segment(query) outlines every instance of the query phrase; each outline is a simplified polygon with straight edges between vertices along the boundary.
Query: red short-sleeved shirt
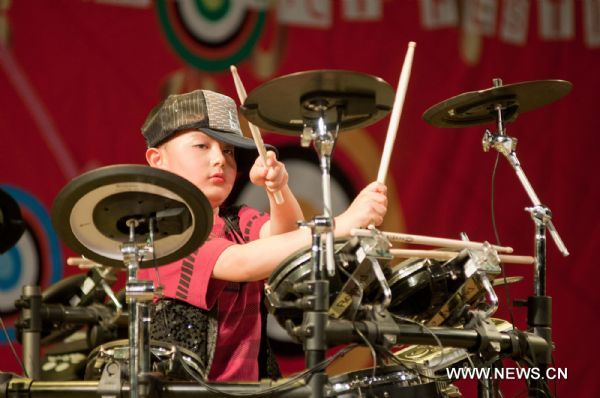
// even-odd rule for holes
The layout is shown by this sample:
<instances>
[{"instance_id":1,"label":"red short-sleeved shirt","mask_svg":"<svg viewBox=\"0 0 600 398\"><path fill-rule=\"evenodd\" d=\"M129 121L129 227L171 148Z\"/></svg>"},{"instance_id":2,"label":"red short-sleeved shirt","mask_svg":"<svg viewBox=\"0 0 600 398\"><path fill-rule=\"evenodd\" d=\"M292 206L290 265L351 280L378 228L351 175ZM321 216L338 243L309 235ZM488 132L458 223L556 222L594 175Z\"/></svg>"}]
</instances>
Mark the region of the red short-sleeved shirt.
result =
<instances>
[{"instance_id":1,"label":"red short-sleeved shirt","mask_svg":"<svg viewBox=\"0 0 600 398\"><path fill-rule=\"evenodd\" d=\"M217 303L219 312L217 342L212 365L208 379L214 381L258 381L258 364L257 360L260 343L261 325L260 303L263 281L238 283L218 280L211 277L214 266L218 258L224 250L235 243L232 236L224 232L225 221L219 217L215 220L209 239L197 250L182 260L154 269L140 269L139 279L150 279L161 283L164 287L163 293L165 297L178 299L207 310ZM245 242L258 239L261 226L269 219L268 215L252 208L242 207L238 212L240 229Z\"/></svg>"}]
</instances>

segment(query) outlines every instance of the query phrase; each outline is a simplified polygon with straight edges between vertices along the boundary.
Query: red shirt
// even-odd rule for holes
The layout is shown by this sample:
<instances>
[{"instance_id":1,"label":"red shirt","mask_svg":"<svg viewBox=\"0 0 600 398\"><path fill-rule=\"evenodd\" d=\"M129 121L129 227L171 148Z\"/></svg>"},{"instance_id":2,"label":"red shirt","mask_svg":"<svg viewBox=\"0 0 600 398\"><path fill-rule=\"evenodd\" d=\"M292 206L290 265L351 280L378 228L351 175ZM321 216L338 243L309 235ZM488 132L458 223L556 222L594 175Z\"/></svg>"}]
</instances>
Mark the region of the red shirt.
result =
<instances>
[{"instance_id":1,"label":"red shirt","mask_svg":"<svg viewBox=\"0 0 600 398\"><path fill-rule=\"evenodd\" d=\"M218 334L215 352L208 379L212 381L258 381L258 353L260 344L261 326L260 300L264 281L238 283L218 280L211 277L215 263L223 251L230 246L236 244L231 234L225 234L224 230L225 222L219 216L215 221L209 238L201 247L184 259L158 268L158 276L164 288L163 292L164 296L181 300L206 310L218 304ZM258 239L261 226L269 219L268 215L252 208L242 207L238 212L240 229L245 242ZM138 272L140 279L150 279L158 283L157 270L145 268Z\"/></svg>"}]
</instances>

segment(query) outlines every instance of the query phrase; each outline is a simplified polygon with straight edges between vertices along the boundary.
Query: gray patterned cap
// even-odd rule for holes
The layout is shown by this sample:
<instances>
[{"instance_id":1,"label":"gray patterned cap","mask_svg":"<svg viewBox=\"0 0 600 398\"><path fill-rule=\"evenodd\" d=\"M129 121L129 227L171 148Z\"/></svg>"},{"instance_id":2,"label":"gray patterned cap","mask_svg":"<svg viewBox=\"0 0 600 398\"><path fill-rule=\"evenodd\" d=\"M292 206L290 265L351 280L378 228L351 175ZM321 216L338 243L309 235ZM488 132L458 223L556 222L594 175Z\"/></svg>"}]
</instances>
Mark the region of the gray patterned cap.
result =
<instances>
[{"instance_id":1,"label":"gray patterned cap","mask_svg":"<svg viewBox=\"0 0 600 398\"><path fill-rule=\"evenodd\" d=\"M147 147L155 147L163 142L179 131L190 129L197 129L216 139L243 149L256 149L254 141L243 136L239 123L236 104L230 97L207 90L196 90L188 93L170 95L150 112L141 129L143 135L146 141Z\"/></svg>"}]
</instances>

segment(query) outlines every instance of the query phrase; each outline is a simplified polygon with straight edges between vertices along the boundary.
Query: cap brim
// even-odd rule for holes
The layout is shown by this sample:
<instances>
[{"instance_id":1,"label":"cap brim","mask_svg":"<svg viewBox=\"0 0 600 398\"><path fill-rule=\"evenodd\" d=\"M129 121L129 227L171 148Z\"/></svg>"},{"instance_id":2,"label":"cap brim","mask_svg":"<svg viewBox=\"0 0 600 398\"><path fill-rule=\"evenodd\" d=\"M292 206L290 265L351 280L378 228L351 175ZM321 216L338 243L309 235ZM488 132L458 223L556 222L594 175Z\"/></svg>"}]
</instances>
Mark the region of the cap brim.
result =
<instances>
[{"instance_id":1,"label":"cap brim","mask_svg":"<svg viewBox=\"0 0 600 398\"><path fill-rule=\"evenodd\" d=\"M205 133L213 138L226 143L242 149L249 149L258 150L253 140L246 137L242 136L232 133L224 132L208 128L199 128L199 130Z\"/></svg>"},{"instance_id":2,"label":"cap brim","mask_svg":"<svg viewBox=\"0 0 600 398\"><path fill-rule=\"evenodd\" d=\"M258 150L256 144L252 139L232 133L229 133L207 128L199 128L199 130L215 139L234 146L236 149L236 160L239 172L248 172L258 155ZM279 154L277 148L269 144L265 144L266 151L270 150L275 152L278 157Z\"/></svg>"}]
</instances>

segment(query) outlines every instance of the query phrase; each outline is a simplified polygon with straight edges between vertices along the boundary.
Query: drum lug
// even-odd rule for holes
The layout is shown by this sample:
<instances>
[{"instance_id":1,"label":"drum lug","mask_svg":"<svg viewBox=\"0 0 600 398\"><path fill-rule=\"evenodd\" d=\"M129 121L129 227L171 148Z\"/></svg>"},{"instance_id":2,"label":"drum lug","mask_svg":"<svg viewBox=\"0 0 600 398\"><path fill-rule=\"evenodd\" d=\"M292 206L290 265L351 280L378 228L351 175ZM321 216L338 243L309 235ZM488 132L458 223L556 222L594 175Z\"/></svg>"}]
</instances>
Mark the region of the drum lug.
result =
<instances>
[{"instance_id":1,"label":"drum lug","mask_svg":"<svg viewBox=\"0 0 600 398\"><path fill-rule=\"evenodd\" d=\"M122 381L122 373L121 366L117 361L112 361L103 369L102 374L100 380L98 384L98 394L104 398L116 398L120 397L121 393Z\"/></svg>"}]
</instances>

